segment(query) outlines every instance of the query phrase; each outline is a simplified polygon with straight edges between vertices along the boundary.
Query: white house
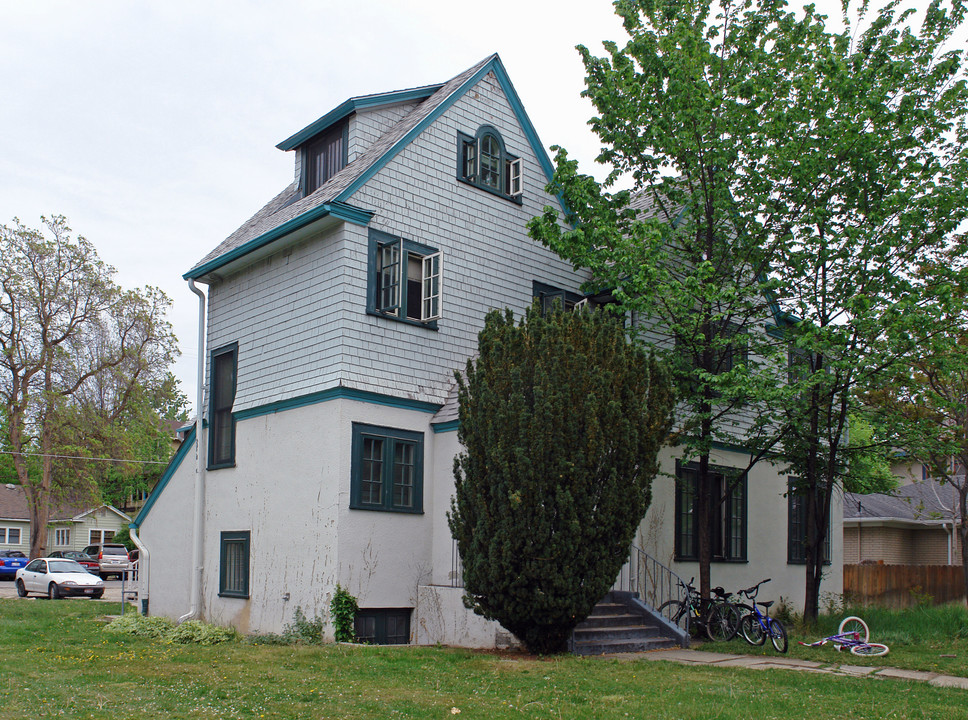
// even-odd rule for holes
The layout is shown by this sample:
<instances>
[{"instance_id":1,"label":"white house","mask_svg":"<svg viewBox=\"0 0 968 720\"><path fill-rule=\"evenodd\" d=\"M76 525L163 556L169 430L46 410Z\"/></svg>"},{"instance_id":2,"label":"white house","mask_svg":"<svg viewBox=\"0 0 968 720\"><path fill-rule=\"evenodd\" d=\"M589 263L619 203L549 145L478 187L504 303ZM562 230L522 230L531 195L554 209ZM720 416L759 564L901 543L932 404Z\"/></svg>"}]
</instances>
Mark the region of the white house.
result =
<instances>
[{"instance_id":1,"label":"white house","mask_svg":"<svg viewBox=\"0 0 968 720\"><path fill-rule=\"evenodd\" d=\"M359 598L358 633L375 642L442 642L486 647L501 642L502 630L467 611L460 601L459 570L445 516L453 488L452 465L458 446L452 375L474 352L487 310L508 307L520 313L538 296L575 300L585 276L526 235L525 222L559 200L544 191L553 167L497 54L442 84L349 99L277 146L295 156L295 180L187 273L207 317L205 427L187 439L132 526L142 550L142 591L151 614L202 618L250 632L280 632L299 608L309 616L324 615L337 582ZM802 604L803 568L787 555L789 523L785 478L764 464L752 471L722 520L720 558L713 570L714 583L735 587L773 576L772 593ZM643 522L640 542L689 577L694 571L686 526L692 509L675 503L676 453L670 448L662 456L669 477L656 480L653 508ZM745 466L745 459L725 447L715 457L723 468ZM839 592L840 540L832 547L831 591Z\"/></svg>"}]
</instances>

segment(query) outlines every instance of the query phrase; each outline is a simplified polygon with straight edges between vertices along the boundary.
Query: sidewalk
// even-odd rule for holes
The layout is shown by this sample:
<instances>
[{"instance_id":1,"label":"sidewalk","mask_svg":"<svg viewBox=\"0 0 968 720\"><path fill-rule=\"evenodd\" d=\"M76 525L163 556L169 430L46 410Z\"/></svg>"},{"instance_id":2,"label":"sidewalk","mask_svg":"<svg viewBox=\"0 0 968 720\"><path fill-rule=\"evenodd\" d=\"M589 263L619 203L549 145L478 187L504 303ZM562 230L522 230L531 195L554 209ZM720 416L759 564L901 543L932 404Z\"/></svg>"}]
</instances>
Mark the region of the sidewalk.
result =
<instances>
[{"instance_id":1,"label":"sidewalk","mask_svg":"<svg viewBox=\"0 0 968 720\"><path fill-rule=\"evenodd\" d=\"M657 650L641 653L621 653L602 656L622 660L667 661L690 665L702 665L759 669L783 669L857 677L877 677L921 681L937 687L953 687L968 690L968 678L944 675L931 672L907 670L889 667L878 667L831 664L780 656L760 656L740 654L729 654L676 648L667 650Z\"/></svg>"}]
</instances>

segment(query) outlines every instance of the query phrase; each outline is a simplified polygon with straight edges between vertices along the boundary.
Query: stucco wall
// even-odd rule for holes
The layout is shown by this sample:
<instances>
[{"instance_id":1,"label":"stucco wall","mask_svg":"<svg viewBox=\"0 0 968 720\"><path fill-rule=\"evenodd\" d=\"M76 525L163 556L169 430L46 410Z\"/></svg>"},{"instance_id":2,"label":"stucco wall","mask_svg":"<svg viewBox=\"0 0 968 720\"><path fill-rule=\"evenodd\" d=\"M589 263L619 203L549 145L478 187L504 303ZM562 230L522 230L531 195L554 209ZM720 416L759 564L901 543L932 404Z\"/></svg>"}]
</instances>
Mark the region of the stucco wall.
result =
<instances>
[{"instance_id":1,"label":"stucco wall","mask_svg":"<svg viewBox=\"0 0 968 720\"><path fill-rule=\"evenodd\" d=\"M804 605L805 565L788 563L787 555L788 515L786 493L788 478L769 463L761 462L750 471L748 481L747 530L747 560L737 562L712 562L711 581L713 586L721 585L731 591L750 586L766 578L771 578L771 582L761 587L760 599L781 600L799 610ZM665 448L660 455L663 473L653 482L653 502L638 532L637 544L686 580L695 577L698 585L699 565L695 561L675 561L675 495L674 490L675 462L679 454L674 448ZM835 495L831 513L831 563L824 571L821 594L841 595L843 590L843 547L841 539L842 507L839 495ZM712 463L726 467L745 468L749 456L723 450L713 452Z\"/></svg>"}]
</instances>

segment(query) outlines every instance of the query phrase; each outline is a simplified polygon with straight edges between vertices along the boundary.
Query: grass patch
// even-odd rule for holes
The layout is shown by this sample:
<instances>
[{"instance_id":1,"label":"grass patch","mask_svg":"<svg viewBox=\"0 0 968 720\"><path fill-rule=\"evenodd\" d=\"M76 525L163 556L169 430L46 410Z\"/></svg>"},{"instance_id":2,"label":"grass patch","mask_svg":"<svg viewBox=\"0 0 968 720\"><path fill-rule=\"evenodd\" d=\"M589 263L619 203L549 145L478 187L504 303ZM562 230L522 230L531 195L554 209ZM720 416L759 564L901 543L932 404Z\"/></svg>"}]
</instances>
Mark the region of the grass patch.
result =
<instances>
[{"instance_id":1,"label":"grass patch","mask_svg":"<svg viewBox=\"0 0 968 720\"><path fill-rule=\"evenodd\" d=\"M868 718L872 717L968 719L968 693L911 682L839 677L789 671L758 671L717 667L692 667L662 662L583 659L569 656L544 659L454 649L300 644L288 646L231 641L214 646L170 643L157 639L105 631L103 602L0 599L0 718L38 718L61 717L101 720L120 718L445 718L697 718Z\"/></svg>"},{"instance_id":2,"label":"grass patch","mask_svg":"<svg viewBox=\"0 0 968 720\"><path fill-rule=\"evenodd\" d=\"M903 610L893 610L872 607L860 608L847 608L843 612L820 616L816 628L796 623L787 626L790 643L788 656L833 664L890 667L937 672L961 677L968 677L968 609L963 605L924 606ZM833 646L811 647L799 646L798 641L811 642L836 633L841 620L848 615L855 615L864 619L870 629L870 640L888 645L891 652L886 656L867 659L855 656L846 651L837 652ZM705 643L701 648L716 651L750 654L777 654L769 642L763 647L751 647L739 637L729 643Z\"/></svg>"}]
</instances>

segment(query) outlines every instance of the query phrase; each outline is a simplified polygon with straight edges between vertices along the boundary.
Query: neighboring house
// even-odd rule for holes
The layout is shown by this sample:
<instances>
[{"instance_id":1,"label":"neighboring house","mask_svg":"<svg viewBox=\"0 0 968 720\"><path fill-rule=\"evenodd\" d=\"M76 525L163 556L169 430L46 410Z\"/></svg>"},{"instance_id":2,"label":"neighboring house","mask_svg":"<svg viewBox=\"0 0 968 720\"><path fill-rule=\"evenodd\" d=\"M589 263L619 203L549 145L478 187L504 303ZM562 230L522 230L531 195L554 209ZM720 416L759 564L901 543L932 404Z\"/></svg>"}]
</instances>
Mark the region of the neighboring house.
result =
<instances>
[{"instance_id":1,"label":"neighboring house","mask_svg":"<svg viewBox=\"0 0 968 720\"><path fill-rule=\"evenodd\" d=\"M949 485L940 484L924 475L926 479L900 486L893 495L845 493L843 529L844 564L876 563L890 565L961 565L960 537L957 531L957 495L955 489ZM904 474L898 474L903 479L921 476L921 466L913 464L904 468Z\"/></svg>"},{"instance_id":2,"label":"neighboring house","mask_svg":"<svg viewBox=\"0 0 968 720\"><path fill-rule=\"evenodd\" d=\"M459 565L445 517L453 491L453 460L459 449L453 373L474 354L486 311L508 307L520 315L535 298L577 304L584 275L526 235L526 222L560 200L544 191L554 169L499 59L495 54L443 84L352 98L277 145L295 156L295 181L184 275L207 286L205 428L188 436L132 527L149 554L142 554L141 592L152 615L202 618L250 632L281 632L297 611L324 617L337 582L359 599L358 634L374 642L413 642L492 646L501 641L503 631L463 608ZM738 485L717 522L714 582L735 588L773 577L764 595L803 604L801 512L786 499L787 478L763 463ZM661 454L666 475L655 482L653 506L643 523L638 541L688 578L696 573L690 466L679 467L672 448ZM724 478L748 458L726 447L714 455ZM832 546L831 592L840 592L840 544ZM192 571L197 536L201 561Z\"/></svg>"},{"instance_id":3,"label":"neighboring house","mask_svg":"<svg viewBox=\"0 0 968 720\"><path fill-rule=\"evenodd\" d=\"M66 502L54 505L51 509L48 526L47 551L64 550L81 550L89 544L109 541L122 528L131 523L131 518L116 508L105 504L92 506L84 502ZM30 516L26 494L21 486L10 484L0 485L0 549L17 549L29 554L30 548Z\"/></svg>"}]
</instances>

